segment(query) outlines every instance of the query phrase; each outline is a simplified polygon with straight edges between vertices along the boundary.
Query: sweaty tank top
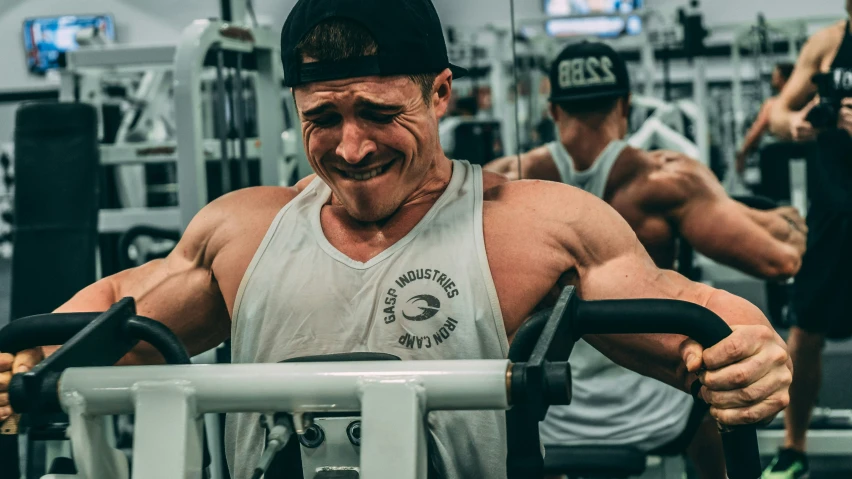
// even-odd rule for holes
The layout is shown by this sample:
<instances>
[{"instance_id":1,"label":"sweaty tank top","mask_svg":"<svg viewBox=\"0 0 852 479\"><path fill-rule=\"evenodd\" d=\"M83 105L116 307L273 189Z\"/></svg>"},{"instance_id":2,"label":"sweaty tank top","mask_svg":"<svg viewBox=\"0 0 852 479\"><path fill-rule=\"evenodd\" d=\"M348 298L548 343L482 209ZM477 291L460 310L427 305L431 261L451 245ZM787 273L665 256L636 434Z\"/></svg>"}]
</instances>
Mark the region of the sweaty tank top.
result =
<instances>
[{"instance_id":1,"label":"sweaty tank top","mask_svg":"<svg viewBox=\"0 0 852 479\"><path fill-rule=\"evenodd\" d=\"M852 213L852 139L845 130L829 130L821 132L817 139L818 158L813 169L817 176L817 182L818 188L814 188L810 191L814 204L825 208ZM844 36L829 71L834 80L836 88L847 96L852 96L852 35L849 30L850 26L847 20Z\"/></svg>"},{"instance_id":2,"label":"sweaty tank top","mask_svg":"<svg viewBox=\"0 0 852 479\"><path fill-rule=\"evenodd\" d=\"M322 231L320 212L331 196L331 190L319 177L277 214L245 274L236 297L232 326L232 354L234 363L269 363L302 356L349 352L376 352L392 354L406 360L506 359L509 345L485 250L483 235L483 188L481 168L462 161L454 161L452 177L444 192L421 221L401 240L365 263L352 260L332 246ZM440 475L446 478L505 478L506 450L504 411L442 411L429 413L428 420L435 452L430 459ZM256 414L228 414L226 426L226 448L233 478L248 478L263 449L263 436Z\"/></svg>"},{"instance_id":3,"label":"sweaty tank top","mask_svg":"<svg viewBox=\"0 0 852 479\"><path fill-rule=\"evenodd\" d=\"M633 445L645 451L654 449L675 439L685 428L693 402L690 396L657 380L640 375L613 362L585 341L581 340L576 343L569 360L572 374L573 398L570 406L551 406L540 427L542 442L546 444L571 445ZM628 143L619 140L611 142L598 157L591 168L578 173L569 154L559 142L549 143L548 147L561 174L564 183L580 188L603 199L610 171Z\"/></svg>"}]
</instances>

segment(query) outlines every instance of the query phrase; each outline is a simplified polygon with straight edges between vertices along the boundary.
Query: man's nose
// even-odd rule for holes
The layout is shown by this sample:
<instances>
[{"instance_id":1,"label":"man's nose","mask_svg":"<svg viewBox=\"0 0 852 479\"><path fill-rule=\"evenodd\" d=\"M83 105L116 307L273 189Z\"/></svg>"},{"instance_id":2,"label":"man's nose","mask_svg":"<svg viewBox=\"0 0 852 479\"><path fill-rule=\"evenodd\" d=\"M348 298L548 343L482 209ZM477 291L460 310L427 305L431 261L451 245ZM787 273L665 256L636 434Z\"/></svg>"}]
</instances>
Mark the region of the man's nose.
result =
<instances>
[{"instance_id":1,"label":"man's nose","mask_svg":"<svg viewBox=\"0 0 852 479\"><path fill-rule=\"evenodd\" d=\"M358 122L348 121L342 125L342 135L338 146L335 152L340 157L350 164L356 164L362 161L368 155L375 152L377 148L376 144L369 137L368 131L361 126Z\"/></svg>"}]
</instances>

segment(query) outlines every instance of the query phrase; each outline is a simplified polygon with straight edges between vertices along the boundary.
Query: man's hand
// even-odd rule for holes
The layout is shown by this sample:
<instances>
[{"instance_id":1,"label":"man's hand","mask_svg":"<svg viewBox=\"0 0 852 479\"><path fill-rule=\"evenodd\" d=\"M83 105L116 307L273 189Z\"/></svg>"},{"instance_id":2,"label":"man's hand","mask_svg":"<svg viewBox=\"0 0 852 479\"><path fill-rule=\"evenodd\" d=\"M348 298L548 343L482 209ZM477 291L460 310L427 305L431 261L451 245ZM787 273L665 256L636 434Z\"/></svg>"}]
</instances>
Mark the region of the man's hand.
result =
<instances>
[{"instance_id":1,"label":"man's hand","mask_svg":"<svg viewBox=\"0 0 852 479\"><path fill-rule=\"evenodd\" d=\"M693 340L685 340L681 347L681 355L688 371L697 374L702 384L699 394L702 399L710 405L710 413L720 424L729 426L758 423L770 420L789 404L789 389L792 379L792 364L784 343L770 327L762 325L733 325L733 334L707 350Z\"/></svg>"},{"instance_id":2,"label":"man's hand","mask_svg":"<svg viewBox=\"0 0 852 479\"><path fill-rule=\"evenodd\" d=\"M841 107L838 116L838 123L837 125L838 129L844 130L852 136L852 98L844 98L841 103Z\"/></svg>"},{"instance_id":3,"label":"man's hand","mask_svg":"<svg viewBox=\"0 0 852 479\"><path fill-rule=\"evenodd\" d=\"M5 353L0 353L0 422L4 421L13 414L9 401L8 388L13 374L25 373L35 367L44 357L40 348L20 351L17 355L13 355Z\"/></svg>"},{"instance_id":4,"label":"man's hand","mask_svg":"<svg viewBox=\"0 0 852 479\"><path fill-rule=\"evenodd\" d=\"M786 222L787 226L784 237L784 241L794 247L803 255L805 251L808 231L806 221L795 207L789 206L785 206L771 210L771 212L777 214Z\"/></svg>"},{"instance_id":5,"label":"man's hand","mask_svg":"<svg viewBox=\"0 0 852 479\"><path fill-rule=\"evenodd\" d=\"M810 108L806 108L802 110L791 114L790 121L790 130L791 138L797 142L805 142L810 141L816 138L816 131L810 122L808 122L805 118L810 110Z\"/></svg>"}]
</instances>

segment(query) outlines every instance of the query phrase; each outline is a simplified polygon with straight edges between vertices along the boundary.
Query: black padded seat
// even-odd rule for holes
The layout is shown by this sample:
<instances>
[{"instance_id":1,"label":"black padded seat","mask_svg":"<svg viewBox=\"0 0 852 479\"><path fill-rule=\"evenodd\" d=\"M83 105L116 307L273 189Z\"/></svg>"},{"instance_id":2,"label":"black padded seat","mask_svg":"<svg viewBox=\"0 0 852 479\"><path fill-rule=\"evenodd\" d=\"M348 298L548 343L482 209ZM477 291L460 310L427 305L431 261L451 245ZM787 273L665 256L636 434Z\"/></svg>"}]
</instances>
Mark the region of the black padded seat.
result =
<instances>
[{"instance_id":1,"label":"black padded seat","mask_svg":"<svg viewBox=\"0 0 852 479\"><path fill-rule=\"evenodd\" d=\"M645 471L647 458L645 453L632 446L598 446L590 445L568 446L549 445L545 447L544 469L547 474L564 474L570 477L621 479L640 475Z\"/></svg>"}]
</instances>

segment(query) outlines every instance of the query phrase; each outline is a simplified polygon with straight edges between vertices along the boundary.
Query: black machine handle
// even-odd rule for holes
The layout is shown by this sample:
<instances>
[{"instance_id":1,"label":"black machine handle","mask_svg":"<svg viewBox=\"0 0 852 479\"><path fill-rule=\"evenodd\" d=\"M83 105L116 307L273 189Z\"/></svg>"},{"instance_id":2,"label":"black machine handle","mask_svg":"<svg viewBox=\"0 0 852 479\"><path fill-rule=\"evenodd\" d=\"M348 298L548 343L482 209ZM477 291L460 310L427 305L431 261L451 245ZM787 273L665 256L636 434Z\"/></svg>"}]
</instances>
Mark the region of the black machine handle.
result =
<instances>
[{"instance_id":1,"label":"black machine handle","mask_svg":"<svg viewBox=\"0 0 852 479\"><path fill-rule=\"evenodd\" d=\"M135 314L135 304L132 298L124 298L102 313L61 313L38 315L17 319L0 330L0 351L14 353L40 346L62 344L58 350L27 373L14 375L9 387L10 401L16 412L36 412L45 413L60 412L57 390L60 373L69 367L112 366L141 340L148 342L163 355L168 364L190 364L190 358L185 348L178 338L162 323Z\"/></svg>"},{"instance_id":2,"label":"black machine handle","mask_svg":"<svg viewBox=\"0 0 852 479\"><path fill-rule=\"evenodd\" d=\"M574 286L564 288L552 311L538 312L516 332L508 357L513 361L511 386L513 407L507 414L507 428L510 432L507 465L510 479L534 477L543 470L543 463L537 443L531 439L538 435L538 422L543 420L549 404L569 404L571 384L570 369L567 364L574 342L587 334L678 334L690 337L706 348L711 347L731 334L731 328L713 312L693 303L680 301L651 299L601 301L584 302L577 297ZM762 473L755 426L738 426L721 430L729 478L734 479L757 479Z\"/></svg>"},{"instance_id":3,"label":"black machine handle","mask_svg":"<svg viewBox=\"0 0 852 479\"><path fill-rule=\"evenodd\" d=\"M657 333L681 334L690 337L706 348L711 347L724 339L732 333L731 329L721 318L711 311L696 304L682 301L660 300L642 300L600 301L578 302L574 331L579 335L592 334ZM755 425L720 428L729 479L754 479L760 477L762 472Z\"/></svg>"}]
</instances>

